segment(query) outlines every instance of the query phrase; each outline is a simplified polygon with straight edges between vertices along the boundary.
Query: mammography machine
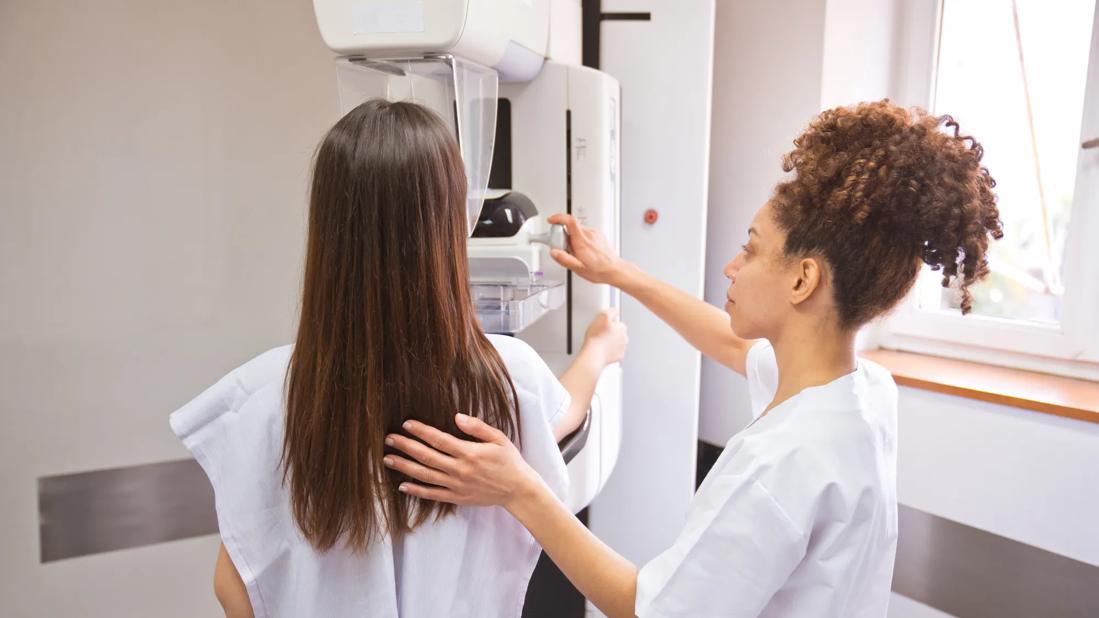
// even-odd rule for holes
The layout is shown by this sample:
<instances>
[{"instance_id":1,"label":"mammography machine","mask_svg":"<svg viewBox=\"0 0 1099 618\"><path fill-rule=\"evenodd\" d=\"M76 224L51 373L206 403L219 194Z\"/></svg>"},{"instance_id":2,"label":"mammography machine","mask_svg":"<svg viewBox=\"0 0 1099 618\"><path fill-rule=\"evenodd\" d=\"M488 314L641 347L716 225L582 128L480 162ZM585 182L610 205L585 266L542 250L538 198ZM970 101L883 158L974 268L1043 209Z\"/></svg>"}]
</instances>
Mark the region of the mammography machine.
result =
<instances>
[{"instance_id":1,"label":"mammography machine","mask_svg":"<svg viewBox=\"0 0 1099 618\"><path fill-rule=\"evenodd\" d=\"M463 156L469 188L467 210L470 233L468 250L473 298L485 331L513 335L528 341L559 375L582 342L587 323L602 309L619 305L617 291L573 277L549 257L549 246L565 247L564 229L546 223L547 216L562 212L574 214L584 225L602 232L616 249L619 241L619 84L610 75L579 65L581 17L580 0L426 0L413 2L386 0L313 0L316 17L324 42L340 56L336 61L341 108L346 112L370 97L415 101L434 110L454 129ZM561 443L571 478L568 506L576 512L588 505L603 487L617 460L621 436L622 392L621 369L617 365L607 368L598 384L589 416L580 429Z\"/></svg>"}]
</instances>

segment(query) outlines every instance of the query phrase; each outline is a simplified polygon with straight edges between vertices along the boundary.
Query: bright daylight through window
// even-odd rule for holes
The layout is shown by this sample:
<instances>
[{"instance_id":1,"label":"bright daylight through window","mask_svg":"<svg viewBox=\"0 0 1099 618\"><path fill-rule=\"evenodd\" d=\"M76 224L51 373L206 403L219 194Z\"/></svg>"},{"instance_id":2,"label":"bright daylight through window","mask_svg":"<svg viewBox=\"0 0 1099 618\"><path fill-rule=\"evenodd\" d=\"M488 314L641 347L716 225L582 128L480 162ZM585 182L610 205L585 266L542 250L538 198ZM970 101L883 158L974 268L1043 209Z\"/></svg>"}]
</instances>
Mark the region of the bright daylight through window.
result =
<instances>
[{"instance_id":1,"label":"bright daylight through window","mask_svg":"<svg viewBox=\"0 0 1099 618\"><path fill-rule=\"evenodd\" d=\"M997 183L998 203L1005 230L1004 240L993 243L990 255L991 276L974 289L974 315L1054 326L1062 322L1066 285L1063 275L1066 241L1074 199L1081 146L1081 131L1095 0L944 0L932 106L933 114L951 114L960 123L963 133L974 136L985 149L984 161ZM959 299L953 291L940 286L941 277L929 271L922 276L917 296L920 310L935 313L956 311Z\"/></svg>"}]
</instances>

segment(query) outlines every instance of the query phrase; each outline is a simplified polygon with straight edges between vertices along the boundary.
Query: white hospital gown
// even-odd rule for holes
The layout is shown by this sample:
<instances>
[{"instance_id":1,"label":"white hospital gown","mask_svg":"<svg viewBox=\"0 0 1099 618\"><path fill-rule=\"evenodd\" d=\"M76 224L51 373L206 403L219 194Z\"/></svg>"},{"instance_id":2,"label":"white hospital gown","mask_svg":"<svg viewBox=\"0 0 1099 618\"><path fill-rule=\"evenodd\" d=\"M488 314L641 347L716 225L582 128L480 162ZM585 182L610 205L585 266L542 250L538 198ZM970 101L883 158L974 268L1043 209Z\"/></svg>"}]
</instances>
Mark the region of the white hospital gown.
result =
<instances>
[{"instance_id":1,"label":"white hospital gown","mask_svg":"<svg viewBox=\"0 0 1099 618\"><path fill-rule=\"evenodd\" d=\"M689 506L686 525L672 546L643 567L638 576L636 610L641 618L678 616L691 617L818 617L883 618L888 607L897 536L896 467L896 386L886 369L861 359L855 372L824 385L810 388L780 404L730 440ZM778 372L773 348L763 340L749 351L746 371L753 414L758 418L777 392Z\"/></svg>"},{"instance_id":2,"label":"white hospital gown","mask_svg":"<svg viewBox=\"0 0 1099 618\"><path fill-rule=\"evenodd\" d=\"M214 489L221 539L246 586L256 617L431 617L446 616L511 617L520 615L527 586L541 549L530 534L501 507L458 507L453 515L423 525L401 539L384 538L359 555L339 546L321 554L306 541L295 524L279 466L285 421L284 381L291 345L266 352L238 368L171 416L172 428L206 472ZM569 405L569 396L545 363L526 343L509 337L489 336L508 369L518 394L523 456L561 499L569 486L567 472L552 431Z\"/></svg>"}]
</instances>

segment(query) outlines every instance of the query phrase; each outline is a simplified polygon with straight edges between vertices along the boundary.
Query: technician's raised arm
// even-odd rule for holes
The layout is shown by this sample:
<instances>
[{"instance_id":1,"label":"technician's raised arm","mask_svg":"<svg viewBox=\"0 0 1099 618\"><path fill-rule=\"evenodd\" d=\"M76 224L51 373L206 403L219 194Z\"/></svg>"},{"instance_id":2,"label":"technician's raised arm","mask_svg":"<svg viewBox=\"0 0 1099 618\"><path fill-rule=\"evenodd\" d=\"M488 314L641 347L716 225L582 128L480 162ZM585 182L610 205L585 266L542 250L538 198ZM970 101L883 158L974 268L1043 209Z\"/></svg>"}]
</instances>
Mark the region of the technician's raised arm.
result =
<instances>
[{"instance_id":1,"label":"technician's raised arm","mask_svg":"<svg viewBox=\"0 0 1099 618\"><path fill-rule=\"evenodd\" d=\"M550 253L557 262L589 281L610 284L635 298L674 329L691 344L707 356L743 375L745 371L745 357L753 342L737 337L730 328L729 315L722 310L653 277L614 253L600 234L582 227L572 215L558 214L549 217L548 222L565 225L569 233L570 252L554 250Z\"/></svg>"}]
</instances>

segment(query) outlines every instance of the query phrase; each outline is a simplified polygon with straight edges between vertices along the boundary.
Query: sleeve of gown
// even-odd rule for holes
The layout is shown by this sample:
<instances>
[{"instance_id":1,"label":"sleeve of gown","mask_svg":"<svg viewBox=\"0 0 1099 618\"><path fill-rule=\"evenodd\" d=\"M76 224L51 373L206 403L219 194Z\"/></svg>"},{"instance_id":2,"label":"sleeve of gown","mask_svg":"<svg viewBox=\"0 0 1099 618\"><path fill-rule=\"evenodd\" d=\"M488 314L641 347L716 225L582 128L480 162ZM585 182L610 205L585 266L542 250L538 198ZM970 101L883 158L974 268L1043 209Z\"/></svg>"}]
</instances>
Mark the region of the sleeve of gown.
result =
<instances>
[{"instance_id":1,"label":"sleeve of gown","mask_svg":"<svg viewBox=\"0 0 1099 618\"><path fill-rule=\"evenodd\" d=\"M750 348L746 358L746 374L753 417L758 418L773 399L778 387L778 369L774 349L767 340L760 340Z\"/></svg>"},{"instance_id":2,"label":"sleeve of gown","mask_svg":"<svg viewBox=\"0 0 1099 618\"><path fill-rule=\"evenodd\" d=\"M490 340L497 347L507 367L518 395L522 418L526 419L531 411L537 410L551 427L556 427L571 403L571 396L538 353L525 342L516 338L500 336L490 336Z\"/></svg>"},{"instance_id":3,"label":"sleeve of gown","mask_svg":"<svg viewBox=\"0 0 1099 618\"><path fill-rule=\"evenodd\" d=\"M571 396L542 358L527 343L515 338L491 335L490 339L498 350L508 369L518 397L520 428L520 447L524 458L542 478L558 498L565 499L568 491L569 479L566 467L553 433L554 427L561 421L571 402Z\"/></svg>"},{"instance_id":4,"label":"sleeve of gown","mask_svg":"<svg viewBox=\"0 0 1099 618\"><path fill-rule=\"evenodd\" d=\"M643 567L638 574L636 612L640 618L680 616L705 617L709 616L738 617L756 617L804 556L808 537L800 531L787 514L763 486L747 476L726 475L714 479L704 494L697 495L690 511L686 525L672 546Z\"/></svg>"},{"instance_id":5,"label":"sleeve of gown","mask_svg":"<svg viewBox=\"0 0 1099 618\"><path fill-rule=\"evenodd\" d=\"M277 507L277 498L282 490L280 474L276 473L281 443L282 397L280 388L290 351L288 346L267 352L233 371L170 416L171 427L205 472L214 491L216 512L221 539L248 591L254 615L259 618L269 614L257 584L258 574L272 568L286 552L286 542L279 539L294 539L293 523L283 520Z\"/></svg>"}]
</instances>

